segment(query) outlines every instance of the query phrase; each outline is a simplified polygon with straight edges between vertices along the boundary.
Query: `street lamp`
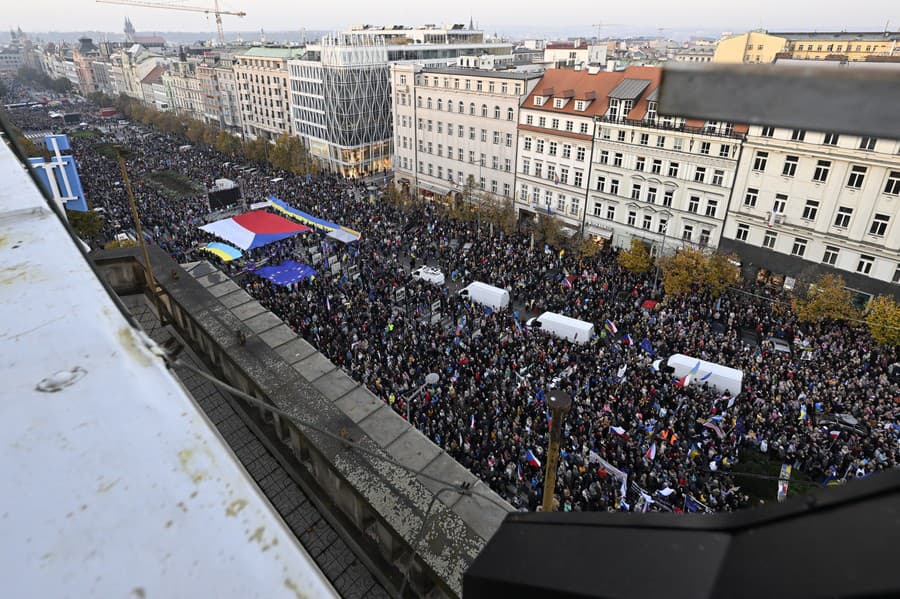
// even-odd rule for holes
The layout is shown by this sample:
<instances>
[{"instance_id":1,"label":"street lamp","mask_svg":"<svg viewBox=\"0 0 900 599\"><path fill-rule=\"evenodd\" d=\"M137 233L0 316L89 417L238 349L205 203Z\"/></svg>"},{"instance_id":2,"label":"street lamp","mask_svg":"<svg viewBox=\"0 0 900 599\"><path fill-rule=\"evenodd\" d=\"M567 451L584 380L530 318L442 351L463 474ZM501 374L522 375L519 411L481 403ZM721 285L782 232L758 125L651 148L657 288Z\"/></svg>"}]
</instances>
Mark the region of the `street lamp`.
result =
<instances>
[{"instance_id":1,"label":"street lamp","mask_svg":"<svg viewBox=\"0 0 900 599\"><path fill-rule=\"evenodd\" d=\"M431 372L426 375L424 383L415 390L404 397L406 404L406 416L407 422L410 422L410 407L411 403L422 391L426 386L438 384L440 378L437 373Z\"/></svg>"},{"instance_id":2,"label":"street lamp","mask_svg":"<svg viewBox=\"0 0 900 599\"><path fill-rule=\"evenodd\" d=\"M556 389L548 394L547 404L550 408L552 421L550 435L550 440L547 452L547 464L544 479L544 485L542 511L549 512L553 510L553 500L555 492L555 485L559 459L560 440L563 418L570 409L572 404L572 398L569 393Z\"/></svg>"},{"instance_id":3,"label":"street lamp","mask_svg":"<svg viewBox=\"0 0 900 599\"><path fill-rule=\"evenodd\" d=\"M663 236L662 243L658 251L656 262L656 268L654 278L653 289L655 293L657 289L657 283L660 269L659 266L659 259L663 257L665 249L665 245L667 237L667 232L669 224L668 220L663 228Z\"/></svg>"}]
</instances>

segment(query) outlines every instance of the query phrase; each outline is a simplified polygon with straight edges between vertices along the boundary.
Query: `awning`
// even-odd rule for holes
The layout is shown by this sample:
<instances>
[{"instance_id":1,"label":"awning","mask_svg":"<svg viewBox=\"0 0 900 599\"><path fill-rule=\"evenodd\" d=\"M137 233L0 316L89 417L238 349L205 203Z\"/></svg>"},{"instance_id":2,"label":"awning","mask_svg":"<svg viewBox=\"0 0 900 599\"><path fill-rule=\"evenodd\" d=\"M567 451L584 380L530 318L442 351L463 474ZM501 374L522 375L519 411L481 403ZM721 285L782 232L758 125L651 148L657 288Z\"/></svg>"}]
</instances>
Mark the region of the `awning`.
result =
<instances>
[{"instance_id":1,"label":"awning","mask_svg":"<svg viewBox=\"0 0 900 599\"><path fill-rule=\"evenodd\" d=\"M447 190L435 185L427 183L420 182L419 187L426 190L438 195L447 195L452 190Z\"/></svg>"},{"instance_id":2,"label":"awning","mask_svg":"<svg viewBox=\"0 0 900 599\"><path fill-rule=\"evenodd\" d=\"M359 237L339 228L338 230L333 230L327 233L327 237L334 239L343 243L347 244L359 241Z\"/></svg>"}]
</instances>

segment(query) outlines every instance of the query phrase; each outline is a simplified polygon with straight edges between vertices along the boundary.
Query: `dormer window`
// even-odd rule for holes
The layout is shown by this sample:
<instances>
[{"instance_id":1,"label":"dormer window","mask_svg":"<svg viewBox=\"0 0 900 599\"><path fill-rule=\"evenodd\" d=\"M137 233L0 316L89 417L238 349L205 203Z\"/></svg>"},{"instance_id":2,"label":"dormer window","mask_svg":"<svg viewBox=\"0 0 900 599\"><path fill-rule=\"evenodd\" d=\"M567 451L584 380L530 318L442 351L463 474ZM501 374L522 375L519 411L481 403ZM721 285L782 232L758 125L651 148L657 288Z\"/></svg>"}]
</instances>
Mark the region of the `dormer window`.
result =
<instances>
[{"instance_id":1,"label":"dormer window","mask_svg":"<svg viewBox=\"0 0 900 599\"><path fill-rule=\"evenodd\" d=\"M650 101L648 104L648 111L646 117L647 121L652 122L656 122L657 115L658 103L654 101Z\"/></svg>"},{"instance_id":2,"label":"dormer window","mask_svg":"<svg viewBox=\"0 0 900 599\"><path fill-rule=\"evenodd\" d=\"M575 110L578 111L585 111L587 107L588 103L587 101L583 100L576 100L574 106Z\"/></svg>"},{"instance_id":3,"label":"dormer window","mask_svg":"<svg viewBox=\"0 0 900 599\"><path fill-rule=\"evenodd\" d=\"M607 116L610 120L616 121L619 117L619 100L615 98L610 98L609 102L609 106Z\"/></svg>"},{"instance_id":4,"label":"dormer window","mask_svg":"<svg viewBox=\"0 0 900 599\"><path fill-rule=\"evenodd\" d=\"M565 105L567 100L563 98L555 98L554 101L554 108L560 109L564 107Z\"/></svg>"},{"instance_id":5,"label":"dormer window","mask_svg":"<svg viewBox=\"0 0 900 599\"><path fill-rule=\"evenodd\" d=\"M537 106L543 106L546 100L546 97L542 96L535 96L534 99L534 105Z\"/></svg>"}]
</instances>

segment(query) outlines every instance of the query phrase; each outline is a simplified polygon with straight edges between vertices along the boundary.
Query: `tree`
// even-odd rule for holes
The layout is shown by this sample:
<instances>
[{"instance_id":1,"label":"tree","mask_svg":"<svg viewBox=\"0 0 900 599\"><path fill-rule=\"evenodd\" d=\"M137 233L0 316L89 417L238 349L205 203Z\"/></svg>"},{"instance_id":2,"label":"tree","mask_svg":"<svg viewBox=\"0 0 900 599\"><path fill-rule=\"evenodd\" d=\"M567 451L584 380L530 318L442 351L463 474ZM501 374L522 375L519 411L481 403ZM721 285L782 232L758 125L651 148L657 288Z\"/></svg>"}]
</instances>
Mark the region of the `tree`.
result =
<instances>
[{"instance_id":1,"label":"tree","mask_svg":"<svg viewBox=\"0 0 900 599\"><path fill-rule=\"evenodd\" d=\"M870 332L874 340L879 343L890 346L900 345L900 304L890 297L881 295L874 298L870 303L866 320Z\"/></svg>"},{"instance_id":2,"label":"tree","mask_svg":"<svg viewBox=\"0 0 900 599\"><path fill-rule=\"evenodd\" d=\"M102 247L108 250L110 249L136 247L138 244L135 240L129 239L125 239L123 240L114 240L107 243Z\"/></svg>"},{"instance_id":3,"label":"tree","mask_svg":"<svg viewBox=\"0 0 900 599\"><path fill-rule=\"evenodd\" d=\"M243 151L244 155L248 160L256 162L263 162L267 159L269 142L265 138L261 137L256 137L258 138L244 142Z\"/></svg>"},{"instance_id":4,"label":"tree","mask_svg":"<svg viewBox=\"0 0 900 599\"><path fill-rule=\"evenodd\" d=\"M297 149L297 145L302 145L299 138L291 136L286 133L282 133L276 140L274 144L269 151L268 155L269 161L274 168L286 171L291 171L294 164L294 160L293 156Z\"/></svg>"},{"instance_id":5,"label":"tree","mask_svg":"<svg viewBox=\"0 0 900 599\"><path fill-rule=\"evenodd\" d=\"M646 272L651 268L652 262L652 258L645 243L637 238L632 238L630 249L621 251L618 257L619 265L633 273L642 273Z\"/></svg>"},{"instance_id":6,"label":"tree","mask_svg":"<svg viewBox=\"0 0 900 599\"><path fill-rule=\"evenodd\" d=\"M713 297L717 297L729 287L737 282L740 276L740 271L736 264L740 262L738 258L735 254L727 255L716 252L707 258L702 282L708 287Z\"/></svg>"},{"instance_id":7,"label":"tree","mask_svg":"<svg viewBox=\"0 0 900 599\"><path fill-rule=\"evenodd\" d=\"M201 142L203 138L205 126L201 121L194 119L190 119L186 130L185 135L190 142L196 144Z\"/></svg>"},{"instance_id":8,"label":"tree","mask_svg":"<svg viewBox=\"0 0 900 599\"><path fill-rule=\"evenodd\" d=\"M82 239L89 241L93 240L99 237L103 228L103 222L98 213L91 210L86 212L65 210L69 224Z\"/></svg>"},{"instance_id":9,"label":"tree","mask_svg":"<svg viewBox=\"0 0 900 599\"><path fill-rule=\"evenodd\" d=\"M805 296L795 296L792 301L793 310L801 322L817 322L825 320L842 321L858 316L857 310L853 307L850 294L846 288L842 277L835 275L825 275L814 284L809 286Z\"/></svg>"},{"instance_id":10,"label":"tree","mask_svg":"<svg viewBox=\"0 0 900 599\"><path fill-rule=\"evenodd\" d=\"M550 215L540 214L535 229L535 235L537 239L552 247L558 247L562 236L561 234L559 221Z\"/></svg>"},{"instance_id":11,"label":"tree","mask_svg":"<svg viewBox=\"0 0 900 599\"><path fill-rule=\"evenodd\" d=\"M701 251L687 246L673 256L659 259L659 263L663 278L663 285L667 294L676 295L689 292L695 283L701 282L706 266L706 260Z\"/></svg>"},{"instance_id":12,"label":"tree","mask_svg":"<svg viewBox=\"0 0 900 599\"><path fill-rule=\"evenodd\" d=\"M499 201L495 206L494 216L496 224L508 235L513 234L517 228L517 217L515 207L511 198L506 197Z\"/></svg>"},{"instance_id":13,"label":"tree","mask_svg":"<svg viewBox=\"0 0 900 599\"><path fill-rule=\"evenodd\" d=\"M220 131L217 136L215 142L215 148L218 152L230 156L234 156L240 152L241 148L241 142L238 137L225 131Z\"/></svg>"}]
</instances>

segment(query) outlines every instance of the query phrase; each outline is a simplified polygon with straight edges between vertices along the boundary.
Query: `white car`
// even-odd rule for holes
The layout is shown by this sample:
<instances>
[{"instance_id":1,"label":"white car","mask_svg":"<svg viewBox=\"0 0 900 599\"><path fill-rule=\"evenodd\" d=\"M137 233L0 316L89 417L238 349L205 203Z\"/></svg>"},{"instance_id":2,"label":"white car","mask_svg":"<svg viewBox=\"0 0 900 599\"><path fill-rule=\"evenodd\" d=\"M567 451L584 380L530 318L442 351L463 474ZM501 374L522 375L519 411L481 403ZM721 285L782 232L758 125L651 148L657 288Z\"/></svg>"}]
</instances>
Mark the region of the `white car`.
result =
<instances>
[{"instance_id":1,"label":"white car","mask_svg":"<svg viewBox=\"0 0 900 599\"><path fill-rule=\"evenodd\" d=\"M439 269L427 266L423 266L410 273L413 278L424 280L438 286L444 285L445 280L445 276Z\"/></svg>"}]
</instances>

